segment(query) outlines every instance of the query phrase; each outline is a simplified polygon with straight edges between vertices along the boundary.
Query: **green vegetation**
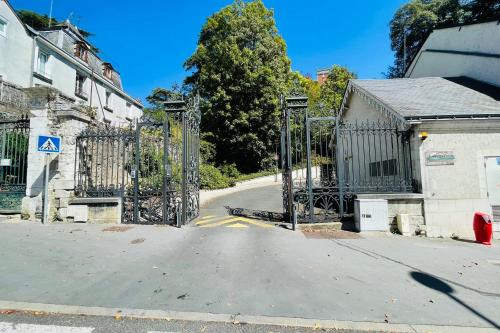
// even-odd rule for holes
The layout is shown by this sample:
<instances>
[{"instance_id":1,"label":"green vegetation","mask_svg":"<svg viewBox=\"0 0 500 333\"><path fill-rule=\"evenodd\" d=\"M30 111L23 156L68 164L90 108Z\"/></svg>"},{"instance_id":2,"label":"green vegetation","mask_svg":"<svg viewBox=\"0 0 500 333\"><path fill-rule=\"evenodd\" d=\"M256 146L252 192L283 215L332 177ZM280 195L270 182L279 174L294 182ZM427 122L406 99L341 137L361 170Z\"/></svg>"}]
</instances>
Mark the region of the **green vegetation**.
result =
<instances>
[{"instance_id":1,"label":"green vegetation","mask_svg":"<svg viewBox=\"0 0 500 333\"><path fill-rule=\"evenodd\" d=\"M279 139L280 97L285 91L290 71L290 61L287 55L285 40L278 34L272 11L266 8L261 0L247 1L236 0L235 2L209 17L201 30L196 51L185 61L185 69L194 71L186 79L185 83L200 93L202 100L201 106L202 114L202 131L206 133L205 139L215 145L214 161L218 165L234 163L241 172L254 172L272 167L275 147Z\"/></svg>"},{"instance_id":2,"label":"green vegetation","mask_svg":"<svg viewBox=\"0 0 500 333\"><path fill-rule=\"evenodd\" d=\"M332 112L336 115L341 106L345 91L349 80L357 78L356 74L352 72L347 68L339 65L333 65L325 83L321 85L316 81L302 75L298 72L293 72L291 75L290 85L288 89L292 93L304 95L308 97L309 112L314 116L331 116Z\"/></svg>"},{"instance_id":3,"label":"green vegetation","mask_svg":"<svg viewBox=\"0 0 500 333\"><path fill-rule=\"evenodd\" d=\"M420 47L432 30L437 26L448 25L463 23L471 23L487 19L498 19L500 16L500 0L412 0L396 11L390 23L390 29L391 47L395 54L395 58L393 66L389 67L386 77L391 78L403 77L406 68L417 53ZM406 59L405 56L405 44L406 46Z\"/></svg>"},{"instance_id":4,"label":"green vegetation","mask_svg":"<svg viewBox=\"0 0 500 333\"><path fill-rule=\"evenodd\" d=\"M223 174L218 168L212 165L208 164L200 164L200 187L203 189L207 189L211 190L224 188L234 186L234 183L231 183L231 179Z\"/></svg>"},{"instance_id":5,"label":"green vegetation","mask_svg":"<svg viewBox=\"0 0 500 333\"><path fill-rule=\"evenodd\" d=\"M237 0L208 18L201 30L196 51L186 60L185 69L193 71L181 87L175 86L170 89L156 88L147 99L150 105L144 113L157 120L164 120L163 105L165 101L186 97L195 91L200 94L202 115L200 148L201 158L200 173L201 187L205 189L215 189L233 186L237 182L274 174L276 167L274 157L279 143L281 110L280 101L281 95L300 94L308 96L311 113L316 116L326 116L338 112L349 79L357 77L348 68L334 65L324 86L300 73L291 71L284 40L278 33L273 16L273 12L265 7L261 0L245 2Z\"/></svg>"},{"instance_id":6,"label":"green vegetation","mask_svg":"<svg viewBox=\"0 0 500 333\"><path fill-rule=\"evenodd\" d=\"M235 186L237 182L241 182L250 180L261 177L273 175L275 174L276 170L263 171L247 174L242 174L232 165L224 165L218 168L210 164L201 163L200 168L200 185L201 189L206 189L210 190L226 188Z\"/></svg>"}]
</instances>

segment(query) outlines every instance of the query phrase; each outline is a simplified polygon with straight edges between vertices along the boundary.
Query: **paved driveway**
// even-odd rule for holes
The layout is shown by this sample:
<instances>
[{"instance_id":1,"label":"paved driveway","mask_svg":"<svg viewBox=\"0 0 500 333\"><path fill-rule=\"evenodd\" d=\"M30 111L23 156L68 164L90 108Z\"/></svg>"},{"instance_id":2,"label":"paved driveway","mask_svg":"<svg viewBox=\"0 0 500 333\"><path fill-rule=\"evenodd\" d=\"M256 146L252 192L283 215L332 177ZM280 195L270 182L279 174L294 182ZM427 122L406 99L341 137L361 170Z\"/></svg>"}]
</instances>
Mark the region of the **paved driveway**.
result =
<instances>
[{"instance_id":1,"label":"paved driveway","mask_svg":"<svg viewBox=\"0 0 500 333\"><path fill-rule=\"evenodd\" d=\"M166 310L378 322L491 327L497 325L500 317L500 248L495 245L491 247L445 239L406 238L392 235L368 234L356 239L338 239L337 235L326 235L334 239L323 239L321 235L307 235L277 227L266 227L237 221L206 228L194 224L178 229L170 227L134 226L129 229L115 228L107 231L103 225L43 225L28 223L0 224L0 300L74 305ZM250 208L273 209L279 199L279 186L243 191L209 203L202 213L202 217L213 216L224 220L224 204ZM238 222L247 227L227 227Z\"/></svg>"}]
</instances>

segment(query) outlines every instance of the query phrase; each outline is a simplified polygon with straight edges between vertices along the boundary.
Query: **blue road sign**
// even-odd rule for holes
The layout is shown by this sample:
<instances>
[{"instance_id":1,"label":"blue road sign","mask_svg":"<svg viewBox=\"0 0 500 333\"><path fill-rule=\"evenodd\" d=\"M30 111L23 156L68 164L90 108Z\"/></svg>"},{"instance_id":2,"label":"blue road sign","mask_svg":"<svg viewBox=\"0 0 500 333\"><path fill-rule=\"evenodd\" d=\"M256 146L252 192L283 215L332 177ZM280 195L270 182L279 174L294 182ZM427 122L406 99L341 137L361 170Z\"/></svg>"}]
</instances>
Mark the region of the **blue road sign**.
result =
<instances>
[{"instance_id":1,"label":"blue road sign","mask_svg":"<svg viewBox=\"0 0 500 333\"><path fill-rule=\"evenodd\" d=\"M50 153L60 153L61 147L61 139L60 137L39 135L38 138L37 151L41 152Z\"/></svg>"}]
</instances>

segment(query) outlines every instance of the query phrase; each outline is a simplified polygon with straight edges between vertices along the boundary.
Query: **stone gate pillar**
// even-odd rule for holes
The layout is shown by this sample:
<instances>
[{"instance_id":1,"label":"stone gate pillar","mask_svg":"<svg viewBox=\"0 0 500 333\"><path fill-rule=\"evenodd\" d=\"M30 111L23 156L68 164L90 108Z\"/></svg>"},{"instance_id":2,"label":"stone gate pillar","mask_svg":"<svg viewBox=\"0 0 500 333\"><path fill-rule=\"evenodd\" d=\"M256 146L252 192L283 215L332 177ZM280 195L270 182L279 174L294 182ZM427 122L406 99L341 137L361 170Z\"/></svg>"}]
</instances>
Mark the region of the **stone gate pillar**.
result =
<instances>
[{"instance_id":1,"label":"stone gate pillar","mask_svg":"<svg viewBox=\"0 0 500 333\"><path fill-rule=\"evenodd\" d=\"M85 107L76 104L74 99L65 96L55 89L44 87L36 87L27 90L30 102L30 129L26 196L23 200L22 207L22 218L33 220L41 217L42 207L42 198L45 170L45 154L37 151L37 139L39 135L52 135L61 137L61 154L50 154L49 183L49 221L66 221L68 202L73 195L74 190L76 147L75 143L77 135L84 129L94 122Z\"/></svg>"}]
</instances>

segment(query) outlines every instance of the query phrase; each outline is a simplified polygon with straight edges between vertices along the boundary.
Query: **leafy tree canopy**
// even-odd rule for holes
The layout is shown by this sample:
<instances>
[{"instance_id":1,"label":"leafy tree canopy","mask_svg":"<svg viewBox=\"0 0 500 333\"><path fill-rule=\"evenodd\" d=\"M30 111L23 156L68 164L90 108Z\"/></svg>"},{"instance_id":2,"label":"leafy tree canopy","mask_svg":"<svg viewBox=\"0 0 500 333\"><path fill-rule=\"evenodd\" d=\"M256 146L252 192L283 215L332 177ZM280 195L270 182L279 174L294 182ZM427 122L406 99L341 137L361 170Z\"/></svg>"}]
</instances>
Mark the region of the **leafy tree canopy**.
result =
<instances>
[{"instance_id":1,"label":"leafy tree canopy","mask_svg":"<svg viewBox=\"0 0 500 333\"><path fill-rule=\"evenodd\" d=\"M164 103L168 101L181 100L185 100L189 93L184 87L180 87L175 83L170 89L162 88L154 88L150 95L146 97L149 106L144 109L144 115L158 121L163 121L165 118L165 108Z\"/></svg>"},{"instance_id":2,"label":"leafy tree canopy","mask_svg":"<svg viewBox=\"0 0 500 333\"><path fill-rule=\"evenodd\" d=\"M285 42L278 32L275 24L273 11L266 8L261 0L247 2L236 0L235 2L209 17L201 30L196 51L185 63L185 68L193 73L184 81L201 94L202 129L205 133L205 138L214 144L216 149L215 161L220 164L228 164L235 163L241 171L248 172L264 169L272 165L272 159L279 136L279 96L286 91L290 70L290 61L287 55Z\"/></svg>"},{"instance_id":3,"label":"leafy tree canopy","mask_svg":"<svg viewBox=\"0 0 500 333\"><path fill-rule=\"evenodd\" d=\"M323 103L322 108L326 110L333 110L337 114L341 106L343 99L348 83L350 79L356 79L357 75L349 70L348 68L337 65L334 65L330 71L326 81L321 87L320 101Z\"/></svg>"},{"instance_id":4,"label":"leafy tree canopy","mask_svg":"<svg viewBox=\"0 0 500 333\"><path fill-rule=\"evenodd\" d=\"M394 64L390 67L386 76L389 78L403 77L405 69L416 54L428 35L436 26L454 24L467 23L471 23L482 20L500 18L500 0L412 0L396 11L390 23L390 29L391 47L395 54ZM406 40L406 59L405 56L405 38Z\"/></svg>"},{"instance_id":5,"label":"leafy tree canopy","mask_svg":"<svg viewBox=\"0 0 500 333\"><path fill-rule=\"evenodd\" d=\"M347 68L339 65L333 65L325 83L321 85L316 81L304 76L297 72L292 72L289 89L289 94L293 94L306 95L308 98L309 109L313 116L331 116L337 113L341 105L347 85L350 79L354 79L358 76Z\"/></svg>"}]
</instances>

